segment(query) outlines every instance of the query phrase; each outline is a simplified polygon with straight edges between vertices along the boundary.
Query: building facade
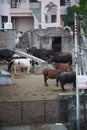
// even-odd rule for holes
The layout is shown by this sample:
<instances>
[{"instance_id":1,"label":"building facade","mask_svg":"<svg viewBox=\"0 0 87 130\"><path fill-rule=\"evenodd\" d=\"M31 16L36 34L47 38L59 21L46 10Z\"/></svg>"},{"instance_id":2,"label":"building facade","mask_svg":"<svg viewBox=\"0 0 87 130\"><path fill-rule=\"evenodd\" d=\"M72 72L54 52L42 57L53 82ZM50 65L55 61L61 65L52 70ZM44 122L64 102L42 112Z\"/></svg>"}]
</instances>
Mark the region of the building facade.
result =
<instances>
[{"instance_id":1,"label":"building facade","mask_svg":"<svg viewBox=\"0 0 87 130\"><path fill-rule=\"evenodd\" d=\"M63 27L64 25L62 18L62 16L67 14L67 12L66 10L68 6L78 5L79 3L79 1L77 0L0 0L0 29L3 29L5 27L5 23L10 22L8 23L12 23L12 28L16 30L18 32L24 32L33 29L45 29L49 27Z\"/></svg>"}]
</instances>

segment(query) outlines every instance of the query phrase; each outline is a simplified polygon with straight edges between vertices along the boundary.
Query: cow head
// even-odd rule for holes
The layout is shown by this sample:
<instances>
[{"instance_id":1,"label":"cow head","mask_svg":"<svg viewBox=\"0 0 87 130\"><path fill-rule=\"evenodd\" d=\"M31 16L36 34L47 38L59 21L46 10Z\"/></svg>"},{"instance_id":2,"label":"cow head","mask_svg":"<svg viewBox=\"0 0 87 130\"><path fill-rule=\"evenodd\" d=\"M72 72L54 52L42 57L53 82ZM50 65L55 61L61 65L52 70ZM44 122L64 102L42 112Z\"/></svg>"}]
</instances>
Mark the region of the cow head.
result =
<instances>
[{"instance_id":1,"label":"cow head","mask_svg":"<svg viewBox=\"0 0 87 130\"><path fill-rule=\"evenodd\" d=\"M30 63L33 67L35 64L38 65L38 62L33 60L30 60Z\"/></svg>"}]
</instances>

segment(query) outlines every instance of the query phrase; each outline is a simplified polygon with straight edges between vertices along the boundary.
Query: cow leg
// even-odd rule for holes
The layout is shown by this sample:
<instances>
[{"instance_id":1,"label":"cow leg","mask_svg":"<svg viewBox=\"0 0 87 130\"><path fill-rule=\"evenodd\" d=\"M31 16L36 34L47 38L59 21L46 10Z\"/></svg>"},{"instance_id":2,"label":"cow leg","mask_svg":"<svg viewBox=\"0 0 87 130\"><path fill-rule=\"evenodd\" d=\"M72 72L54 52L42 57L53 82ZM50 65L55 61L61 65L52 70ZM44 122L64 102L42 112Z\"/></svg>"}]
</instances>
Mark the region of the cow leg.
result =
<instances>
[{"instance_id":1,"label":"cow leg","mask_svg":"<svg viewBox=\"0 0 87 130\"><path fill-rule=\"evenodd\" d=\"M56 85L58 88L58 81L59 81L57 77L56 81Z\"/></svg>"},{"instance_id":2,"label":"cow leg","mask_svg":"<svg viewBox=\"0 0 87 130\"><path fill-rule=\"evenodd\" d=\"M64 84L60 83L61 85L62 91L66 91L64 88Z\"/></svg>"},{"instance_id":3,"label":"cow leg","mask_svg":"<svg viewBox=\"0 0 87 130\"><path fill-rule=\"evenodd\" d=\"M29 70L30 72L30 67L28 67L27 70L27 74L31 74L30 73Z\"/></svg>"},{"instance_id":4,"label":"cow leg","mask_svg":"<svg viewBox=\"0 0 87 130\"><path fill-rule=\"evenodd\" d=\"M14 66L14 71L16 75L17 73L16 66Z\"/></svg>"},{"instance_id":5,"label":"cow leg","mask_svg":"<svg viewBox=\"0 0 87 130\"><path fill-rule=\"evenodd\" d=\"M11 66L9 62L8 65L8 72L11 72Z\"/></svg>"},{"instance_id":6,"label":"cow leg","mask_svg":"<svg viewBox=\"0 0 87 130\"><path fill-rule=\"evenodd\" d=\"M74 82L73 85L73 92L76 88L76 82Z\"/></svg>"},{"instance_id":7,"label":"cow leg","mask_svg":"<svg viewBox=\"0 0 87 130\"><path fill-rule=\"evenodd\" d=\"M44 77L44 80L45 86L48 86L47 79L49 78Z\"/></svg>"},{"instance_id":8,"label":"cow leg","mask_svg":"<svg viewBox=\"0 0 87 130\"><path fill-rule=\"evenodd\" d=\"M11 72L11 68L13 64L13 62L9 62L8 65L8 72Z\"/></svg>"}]
</instances>

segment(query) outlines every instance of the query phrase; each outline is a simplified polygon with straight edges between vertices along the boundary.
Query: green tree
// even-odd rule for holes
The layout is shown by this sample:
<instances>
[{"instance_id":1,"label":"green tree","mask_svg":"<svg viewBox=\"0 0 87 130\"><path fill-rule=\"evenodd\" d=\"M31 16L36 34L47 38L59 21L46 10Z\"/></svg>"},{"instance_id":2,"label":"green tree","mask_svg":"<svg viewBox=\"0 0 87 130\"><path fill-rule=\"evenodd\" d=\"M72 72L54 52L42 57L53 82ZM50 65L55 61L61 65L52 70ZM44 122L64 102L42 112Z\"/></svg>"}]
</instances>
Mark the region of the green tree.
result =
<instances>
[{"instance_id":1,"label":"green tree","mask_svg":"<svg viewBox=\"0 0 87 130\"><path fill-rule=\"evenodd\" d=\"M73 7L68 7L67 10L67 15L63 16L64 23L65 27L67 25L71 27L72 28L74 24L74 13L79 13L78 9L79 11L79 8L75 6L71 6Z\"/></svg>"},{"instance_id":2,"label":"green tree","mask_svg":"<svg viewBox=\"0 0 87 130\"><path fill-rule=\"evenodd\" d=\"M80 6L76 6L68 7L67 10L67 15L65 16L63 16L64 23L65 27L67 25L71 27L72 28L73 28L74 22L74 13L80 14L80 15L84 16L85 19L87 19L87 0L80 0L80 4L79 2ZM86 21L83 22L86 23Z\"/></svg>"},{"instance_id":3,"label":"green tree","mask_svg":"<svg viewBox=\"0 0 87 130\"><path fill-rule=\"evenodd\" d=\"M87 18L87 0L80 0L80 2L79 13L85 15Z\"/></svg>"}]
</instances>

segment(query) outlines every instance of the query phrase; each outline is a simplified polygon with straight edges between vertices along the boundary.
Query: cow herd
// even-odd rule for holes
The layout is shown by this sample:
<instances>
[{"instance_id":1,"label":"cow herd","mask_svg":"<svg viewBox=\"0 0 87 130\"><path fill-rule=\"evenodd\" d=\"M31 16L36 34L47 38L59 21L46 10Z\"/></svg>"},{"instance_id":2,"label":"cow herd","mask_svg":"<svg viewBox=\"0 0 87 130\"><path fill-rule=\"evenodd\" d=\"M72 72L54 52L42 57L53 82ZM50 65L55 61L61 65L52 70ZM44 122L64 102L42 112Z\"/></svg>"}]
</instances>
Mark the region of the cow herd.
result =
<instances>
[{"instance_id":1,"label":"cow herd","mask_svg":"<svg viewBox=\"0 0 87 130\"><path fill-rule=\"evenodd\" d=\"M28 48L27 49L27 53L39 58L43 59L44 60L48 61L48 63L56 62L59 63L67 63L72 64L72 55L68 52L56 52L51 50L43 49L38 49L35 47L30 47Z\"/></svg>"},{"instance_id":2,"label":"cow herd","mask_svg":"<svg viewBox=\"0 0 87 130\"><path fill-rule=\"evenodd\" d=\"M64 86L65 84L69 83L73 83L73 91L76 87L76 75L72 68L72 54L71 54L68 52L55 52L51 50L43 49L38 49L35 47L31 47L27 48L27 53L28 53L32 55L42 59L48 61L49 64L50 62L55 69L53 70L54 69L44 68L43 70L44 82L45 86L48 86L47 80L50 79L56 79L56 84L58 87L58 83L60 80L60 85L63 91L65 91Z\"/></svg>"},{"instance_id":3,"label":"cow herd","mask_svg":"<svg viewBox=\"0 0 87 130\"><path fill-rule=\"evenodd\" d=\"M38 49L35 47L31 48L29 48L27 49L27 53L31 53L30 54L42 59L43 59L49 62L50 60L50 64L54 67L54 69L44 68L42 71L43 76L44 78L44 82L45 86L48 86L47 80L50 79L56 79L56 84L58 87L58 82L60 82L60 84L62 91L65 91L64 85L68 83L73 83L73 91L76 87L76 75L74 71L72 69L72 55L68 52L54 52L51 50L42 49ZM6 60L8 64L8 68L7 66L9 72L11 73L12 69L13 69L16 75L18 70L23 71L26 67L28 75L32 66L38 65L38 62L30 58L22 57L19 56L15 54L15 51L12 51L8 49L1 49L0 52L0 60Z\"/></svg>"}]
</instances>

